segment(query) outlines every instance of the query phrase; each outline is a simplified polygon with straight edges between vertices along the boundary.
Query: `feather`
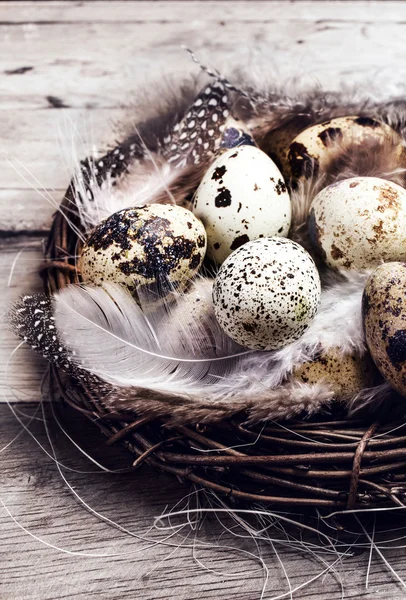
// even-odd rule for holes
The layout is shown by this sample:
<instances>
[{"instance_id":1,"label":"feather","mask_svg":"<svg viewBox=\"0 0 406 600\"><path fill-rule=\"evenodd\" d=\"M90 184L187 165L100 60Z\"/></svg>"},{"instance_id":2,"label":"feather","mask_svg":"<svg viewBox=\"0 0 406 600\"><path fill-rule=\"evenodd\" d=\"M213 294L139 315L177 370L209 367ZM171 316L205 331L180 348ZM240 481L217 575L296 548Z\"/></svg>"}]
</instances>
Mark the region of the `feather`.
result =
<instances>
[{"instance_id":1,"label":"feather","mask_svg":"<svg viewBox=\"0 0 406 600\"><path fill-rule=\"evenodd\" d=\"M230 114L229 105L229 96L223 84L219 80L207 86L201 91L181 121L177 123L164 139L163 155L167 158L167 162L177 167L182 167L189 163L195 164L206 163L208 158L213 156L218 149L226 121Z\"/></svg>"},{"instance_id":2,"label":"feather","mask_svg":"<svg viewBox=\"0 0 406 600\"><path fill-rule=\"evenodd\" d=\"M251 407L258 416L262 405L262 414L285 416L318 406L333 397L330 386L319 385L317 396L314 387L296 383L284 383L287 374L294 364L306 359L320 349L320 338L326 345L341 342L337 337L342 327L343 316L353 318L354 304L360 300L359 289L357 298L346 311L342 310L327 332L325 321L330 319L343 299L336 292L327 293L323 315L313 332L302 341L287 347L284 354L246 351L232 342L220 329L215 319L209 297L210 282L201 280L194 291L182 296L172 305L168 304L152 312L141 309L127 292L115 286L94 289L69 286L55 297L55 320L62 339L81 366L113 387L106 401L110 403L118 402L124 407L140 410L140 399L145 398L144 410L150 409L150 402L162 403L160 410L168 412L173 405L188 406L190 419L196 418L195 410L215 408L213 415L220 409L230 414ZM184 318L189 311L192 294L201 295L202 309L200 315L192 314L190 319ZM342 344L349 342L343 333ZM349 294L350 284L345 291Z\"/></svg>"},{"instance_id":3,"label":"feather","mask_svg":"<svg viewBox=\"0 0 406 600\"><path fill-rule=\"evenodd\" d=\"M235 367L236 359L247 351L237 347L225 337L214 319L205 320L206 336L213 341L210 351L203 357L201 350L201 323L197 323L195 331L190 326L190 335L183 337L184 344L179 342L178 336L167 335L165 324L171 307L166 303L155 310L143 311L128 292L119 286L109 285L104 288L69 286L54 297L54 312L56 325L62 340L80 366L110 384L125 387L144 387L155 391L185 395L198 395L207 393L207 388L215 386L218 379L224 377Z\"/></svg>"},{"instance_id":4,"label":"feather","mask_svg":"<svg viewBox=\"0 0 406 600\"><path fill-rule=\"evenodd\" d=\"M55 324L53 313L51 299L44 294L35 294L33 295L24 295L16 302L11 306L8 312L8 321L14 333L45 358L63 370L72 373L73 365L66 350L62 345Z\"/></svg>"},{"instance_id":5,"label":"feather","mask_svg":"<svg viewBox=\"0 0 406 600\"><path fill-rule=\"evenodd\" d=\"M85 383L108 405L149 414L170 415L179 422L189 422L203 419L213 421L242 410L247 411L251 419L285 418L304 413L310 415L332 399L334 394L330 386L321 384L314 386L284 380L295 362L311 357L321 338L328 344L338 334L347 315L342 311L327 333L323 318L308 337L277 352L251 352L239 347L222 332L215 319L211 299L211 281L201 278L194 283L190 292L178 296L172 304L167 303L152 311L150 291L142 299L143 310L125 290L117 286L98 288L70 286L57 293L52 300L53 315L48 301L48 315L42 328L48 330L51 322L54 347L50 352L47 338L36 339L30 335L26 339L38 352ZM44 301L40 298L30 297L31 312L22 321L16 305L13 312L19 316L17 331L35 331L35 303ZM328 321L342 299L336 291L327 295L323 317ZM343 333L343 341L349 342Z\"/></svg>"},{"instance_id":6,"label":"feather","mask_svg":"<svg viewBox=\"0 0 406 600\"><path fill-rule=\"evenodd\" d=\"M72 197L77 210L82 228L87 232L113 213L123 209L143 205L154 202L171 202L187 206L189 198L199 183L205 169L220 148L229 148L244 144L254 145L255 143L244 125L231 116L229 95L223 84L219 80L207 86L200 92L179 122L175 123L161 142L157 140L148 146L144 140L141 131L135 128L135 134L118 147L99 159L83 161L70 186ZM173 192L175 187L180 193Z\"/></svg>"},{"instance_id":7,"label":"feather","mask_svg":"<svg viewBox=\"0 0 406 600\"><path fill-rule=\"evenodd\" d=\"M30 346L34 350L44 358L65 372L88 385L100 384L100 380L88 371L82 368L75 359L74 355L68 351L63 342L59 331L56 325L51 298L44 294L34 294L23 296L11 306L8 312L8 322L14 333Z\"/></svg>"}]
</instances>

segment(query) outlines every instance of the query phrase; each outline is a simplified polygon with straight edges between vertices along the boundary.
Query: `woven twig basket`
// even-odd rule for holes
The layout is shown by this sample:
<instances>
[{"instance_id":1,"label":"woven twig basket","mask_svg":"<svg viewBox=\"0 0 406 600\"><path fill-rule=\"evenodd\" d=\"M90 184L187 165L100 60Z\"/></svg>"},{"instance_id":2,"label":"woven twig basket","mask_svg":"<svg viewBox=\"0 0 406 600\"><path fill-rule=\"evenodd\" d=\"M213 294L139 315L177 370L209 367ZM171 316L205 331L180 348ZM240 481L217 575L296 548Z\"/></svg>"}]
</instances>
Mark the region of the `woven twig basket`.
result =
<instances>
[{"instance_id":1,"label":"woven twig basket","mask_svg":"<svg viewBox=\"0 0 406 600\"><path fill-rule=\"evenodd\" d=\"M406 423L399 422L385 423L344 419L339 408L333 408L329 415L315 419L282 423L271 422L264 426L246 426L246 415L242 413L215 425L167 426L162 418L140 416L127 410L120 413L105 406L91 395L81 384L59 372L56 367L50 366L51 395L61 395L65 402L88 417L108 438L107 444L123 443L134 456L133 470L145 462L153 467L212 490L218 494L243 502L260 502L277 506L292 507L311 506L331 510L386 507L395 505L402 506L406 495ZM79 220L72 216L72 190L70 186L62 203L60 212L56 213L46 249L46 261L42 271L46 292L51 293L81 279L71 257L80 251L80 241L62 214L67 207L71 218L79 228ZM107 172L114 150L102 159ZM101 171L97 178L104 179Z\"/></svg>"}]
</instances>

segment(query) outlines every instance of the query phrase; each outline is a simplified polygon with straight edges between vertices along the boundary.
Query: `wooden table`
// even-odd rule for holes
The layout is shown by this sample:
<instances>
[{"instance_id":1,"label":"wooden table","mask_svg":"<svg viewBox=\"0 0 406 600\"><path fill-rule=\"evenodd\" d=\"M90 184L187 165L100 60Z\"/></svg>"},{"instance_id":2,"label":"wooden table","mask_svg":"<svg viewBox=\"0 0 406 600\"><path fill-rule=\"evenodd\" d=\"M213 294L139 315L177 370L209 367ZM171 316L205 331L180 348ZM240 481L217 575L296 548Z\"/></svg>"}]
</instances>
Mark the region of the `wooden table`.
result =
<instances>
[{"instance_id":1,"label":"wooden table","mask_svg":"<svg viewBox=\"0 0 406 600\"><path fill-rule=\"evenodd\" d=\"M384 97L399 90L405 79L406 2L383 2L38 2L0 2L0 232L1 312L18 294L42 288L36 272L52 215L68 183L75 153L80 157L120 137L119 120L137 120L144 89L156 82L198 72L180 44L191 46L202 61L230 73L230 64L241 62L260 81L271 75L282 82L296 74L306 81L338 89L343 81L353 84L373 80L377 95ZM18 342L1 321L0 478L0 598L4 600L105 599L259 599L264 582L264 569L244 551L257 552L254 542L225 535L220 538L221 530L208 522L197 535L190 527L188 539L173 538L162 544L167 532L150 529L156 516L179 503L190 491L186 485L144 468L131 476L110 471L129 464L129 457L119 449L105 449L103 437L89 423L66 408L39 405L43 362L24 347L11 355ZM337 564L337 577L327 574L305 588L299 588L324 568L304 555L276 545L281 563L272 548L263 548L263 559L270 571L264 598L371 598L406 598L406 591L376 551L360 553ZM405 550L381 550L400 577L406 578ZM221 551L214 546L223 543L232 544L236 550ZM104 470L76 449L77 442ZM83 506L104 515L98 518Z\"/></svg>"}]
</instances>

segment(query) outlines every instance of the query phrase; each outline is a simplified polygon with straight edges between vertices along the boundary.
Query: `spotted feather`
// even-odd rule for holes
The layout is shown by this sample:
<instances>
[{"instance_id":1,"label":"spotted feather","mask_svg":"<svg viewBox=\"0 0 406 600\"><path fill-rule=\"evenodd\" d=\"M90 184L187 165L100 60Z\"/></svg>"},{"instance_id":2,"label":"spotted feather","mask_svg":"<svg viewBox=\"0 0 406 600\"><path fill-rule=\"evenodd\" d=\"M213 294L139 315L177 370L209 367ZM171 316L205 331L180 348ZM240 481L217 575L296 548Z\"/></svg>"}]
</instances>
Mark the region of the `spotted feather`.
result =
<instances>
[{"instance_id":1,"label":"spotted feather","mask_svg":"<svg viewBox=\"0 0 406 600\"><path fill-rule=\"evenodd\" d=\"M118 179L129 170L130 166L134 161L144 158L145 154L145 148L139 136L132 136L124 142L118 147L112 150L100 158L89 157L80 162L80 168L77 175L73 178L70 185L73 196L77 203L85 203L84 195L87 201L93 201L96 192L109 186L114 187Z\"/></svg>"},{"instance_id":2,"label":"spotted feather","mask_svg":"<svg viewBox=\"0 0 406 600\"><path fill-rule=\"evenodd\" d=\"M216 81L205 87L199 94L181 121L175 125L164 139L163 153L168 162L174 167L183 167L189 164L196 164L203 163L217 151L220 145L222 134L225 128L225 124L230 114L229 105L229 95L221 81Z\"/></svg>"},{"instance_id":3,"label":"spotted feather","mask_svg":"<svg viewBox=\"0 0 406 600\"><path fill-rule=\"evenodd\" d=\"M95 383L99 381L95 376L80 368L73 355L68 352L61 341L55 322L53 311L52 300L44 294L24 295L15 303L11 307L9 311L8 320L14 333L39 354L62 370L79 379L89 382Z\"/></svg>"}]
</instances>

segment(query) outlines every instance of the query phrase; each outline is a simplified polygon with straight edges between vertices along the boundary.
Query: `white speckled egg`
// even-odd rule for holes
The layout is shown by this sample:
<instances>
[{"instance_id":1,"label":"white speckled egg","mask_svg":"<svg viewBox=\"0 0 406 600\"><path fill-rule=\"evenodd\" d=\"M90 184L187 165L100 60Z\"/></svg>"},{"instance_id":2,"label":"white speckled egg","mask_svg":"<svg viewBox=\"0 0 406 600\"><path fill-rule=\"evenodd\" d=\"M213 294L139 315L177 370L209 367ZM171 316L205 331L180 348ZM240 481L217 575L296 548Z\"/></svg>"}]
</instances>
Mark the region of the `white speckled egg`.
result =
<instances>
[{"instance_id":1,"label":"white speckled egg","mask_svg":"<svg viewBox=\"0 0 406 600\"><path fill-rule=\"evenodd\" d=\"M254 239L271 236L287 236L291 220L291 203L282 175L272 160L263 152L254 146L244 145L224 152L214 162L204 176L194 198L193 212L204 224L206 228L208 244L207 252L209 257L220 264L237 248Z\"/></svg>"},{"instance_id":2,"label":"white speckled egg","mask_svg":"<svg viewBox=\"0 0 406 600\"><path fill-rule=\"evenodd\" d=\"M356 177L337 182L325 188L315 197L311 205L309 220L309 230L312 241L326 263L331 267L351 269L361 269L375 266L384 261L404 260L406 256L406 190L395 183L375 177Z\"/></svg>"},{"instance_id":3,"label":"white speckled egg","mask_svg":"<svg viewBox=\"0 0 406 600\"><path fill-rule=\"evenodd\" d=\"M366 142L381 145L385 143L394 147L398 156L402 157L404 150L404 144L400 135L388 125L370 117L360 116L346 116L332 119L312 126L299 133L290 144L286 152L286 156L291 175L294 180L305 179L326 171L338 156L349 149L356 152L357 147L362 147Z\"/></svg>"},{"instance_id":4,"label":"white speckled egg","mask_svg":"<svg viewBox=\"0 0 406 600\"><path fill-rule=\"evenodd\" d=\"M170 289L184 289L189 279L195 275L201 265L205 255L206 245L206 236L203 224L188 210L179 206L152 204L146 206L122 210L112 215L103 221L94 229L82 250L78 266L84 281L99 285L106 281L124 284L133 293L139 285L159 284Z\"/></svg>"},{"instance_id":5,"label":"white speckled egg","mask_svg":"<svg viewBox=\"0 0 406 600\"><path fill-rule=\"evenodd\" d=\"M220 325L227 335L241 345L252 349L265 350L278 349L298 339L308 327L317 312L320 301L320 278L314 262L306 250L298 244L286 238L270 237L249 242L237 250L225 260L216 277L213 289L213 298L215 314Z\"/></svg>"}]
</instances>

